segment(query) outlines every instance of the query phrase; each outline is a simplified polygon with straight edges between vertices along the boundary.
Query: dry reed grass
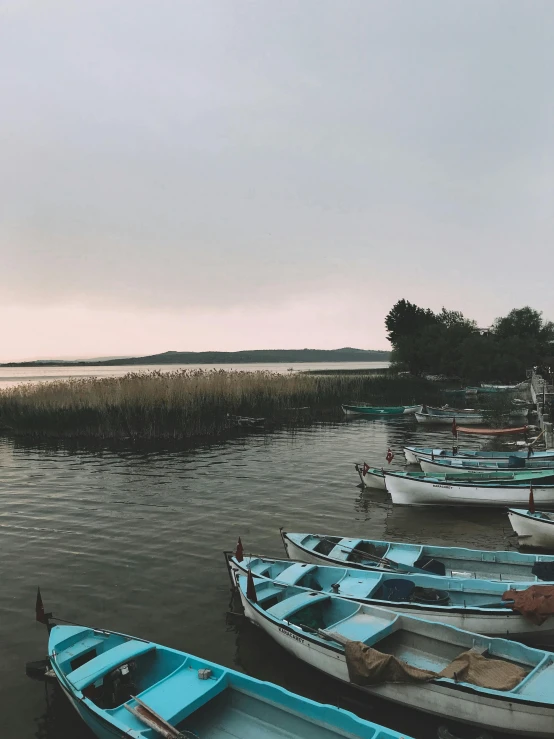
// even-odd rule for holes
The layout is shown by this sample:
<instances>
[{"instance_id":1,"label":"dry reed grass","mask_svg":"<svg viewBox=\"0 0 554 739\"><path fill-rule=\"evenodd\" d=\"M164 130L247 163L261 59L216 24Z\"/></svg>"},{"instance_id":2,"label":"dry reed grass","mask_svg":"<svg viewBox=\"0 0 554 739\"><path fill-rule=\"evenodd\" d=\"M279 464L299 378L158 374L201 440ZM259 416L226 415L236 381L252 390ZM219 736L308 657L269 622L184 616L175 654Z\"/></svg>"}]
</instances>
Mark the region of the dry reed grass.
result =
<instances>
[{"instance_id":1,"label":"dry reed grass","mask_svg":"<svg viewBox=\"0 0 554 739\"><path fill-rule=\"evenodd\" d=\"M288 375L266 372L232 372L221 370L182 370L171 372L130 373L122 377L74 379L23 385L0 392L0 425L14 433L41 436L119 438L188 438L222 433L233 424L228 415L263 416L275 423L287 423L299 418L294 409L309 406L311 419L319 420L337 413L341 402L360 400L376 403L412 403L418 393L422 401L430 402L429 383L411 378L353 375L318 376L299 374Z\"/></svg>"}]
</instances>

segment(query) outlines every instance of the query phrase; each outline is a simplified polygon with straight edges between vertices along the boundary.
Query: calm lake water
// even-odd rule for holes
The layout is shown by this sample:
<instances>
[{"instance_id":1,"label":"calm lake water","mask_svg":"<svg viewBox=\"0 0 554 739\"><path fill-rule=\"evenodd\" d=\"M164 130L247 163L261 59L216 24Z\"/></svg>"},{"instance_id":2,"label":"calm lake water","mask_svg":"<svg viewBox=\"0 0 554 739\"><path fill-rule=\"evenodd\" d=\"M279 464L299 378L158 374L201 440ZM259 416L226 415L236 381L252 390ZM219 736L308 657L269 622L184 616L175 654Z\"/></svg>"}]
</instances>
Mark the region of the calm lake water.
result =
<instances>
[{"instance_id":1,"label":"calm lake water","mask_svg":"<svg viewBox=\"0 0 554 739\"><path fill-rule=\"evenodd\" d=\"M63 698L51 689L48 709L44 685L25 678L24 662L45 656L46 629L34 621L35 588L40 584L46 610L73 621L121 631L188 651L327 702L337 703L421 739L435 737L440 721L369 698L362 703L349 691L297 662L251 625L230 621L230 587L222 554L241 535L246 551L283 556L278 527L376 538L495 549L511 547L509 522L502 511L393 508L383 491L360 491L353 463L360 460L382 465L389 445L398 454L392 465L402 466L401 448L404 444L451 445L450 430L429 433L420 429L414 419L358 419L300 430L250 434L230 441L192 448L118 448L31 444L0 438L0 461L2 472L0 516L2 555L0 562L2 644L0 666L0 700L3 738L87 739L91 736Z\"/></svg>"},{"instance_id":2,"label":"calm lake water","mask_svg":"<svg viewBox=\"0 0 554 739\"><path fill-rule=\"evenodd\" d=\"M295 371L301 371L323 369L384 369L389 366L389 362L334 362L300 363L259 363L230 365L232 364L162 365L106 366L84 367L0 367L0 389L12 387L27 382L38 382L90 377L119 377L131 372L147 372L158 371L167 372L183 370L203 369L204 370L217 369L241 371L266 371L282 373L287 373L291 367Z\"/></svg>"}]
</instances>

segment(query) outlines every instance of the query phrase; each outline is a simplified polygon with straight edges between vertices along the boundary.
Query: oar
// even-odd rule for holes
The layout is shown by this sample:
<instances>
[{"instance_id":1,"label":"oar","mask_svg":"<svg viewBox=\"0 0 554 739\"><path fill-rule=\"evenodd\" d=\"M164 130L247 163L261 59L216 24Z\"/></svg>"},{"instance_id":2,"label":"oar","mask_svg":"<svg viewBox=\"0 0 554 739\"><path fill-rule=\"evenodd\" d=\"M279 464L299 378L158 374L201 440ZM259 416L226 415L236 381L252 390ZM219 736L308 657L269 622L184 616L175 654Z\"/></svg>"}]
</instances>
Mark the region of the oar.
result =
<instances>
[{"instance_id":1,"label":"oar","mask_svg":"<svg viewBox=\"0 0 554 739\"><path fill-rule=\"evenodd\" d=\"M386 566L392 569L398 569L403 572L418 574L431 574L423 568L416 567L403 563L396 562L385 557L381 557L349 547L344 545L340 545L326 537L319 536L321 540L326 541L340 547L344 551L356 552L360 557Z\"/></svg>"}]
</instances>

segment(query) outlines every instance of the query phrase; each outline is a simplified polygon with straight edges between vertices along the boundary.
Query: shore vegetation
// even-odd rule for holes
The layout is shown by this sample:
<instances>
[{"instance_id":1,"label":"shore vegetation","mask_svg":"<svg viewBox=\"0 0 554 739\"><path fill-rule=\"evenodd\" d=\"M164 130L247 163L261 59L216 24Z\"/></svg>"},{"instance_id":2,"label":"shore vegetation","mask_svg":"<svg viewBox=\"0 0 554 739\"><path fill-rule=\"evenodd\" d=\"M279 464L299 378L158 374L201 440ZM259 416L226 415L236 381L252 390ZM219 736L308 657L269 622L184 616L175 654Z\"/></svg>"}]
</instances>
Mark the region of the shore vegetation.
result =
<instances>
[{"instance_id":1,"label":"shore vegetation","mask_svg":"<svg viewBox=\"0 0 554 739\"><path fill-rule=\"evenodd\" d=\"M340 403L367 402L376 405L388 405L437 402L439 395L438 387L422 378L366 374L311 375L300 373L249 372L217 370L182 370L170 372L136 372L120 377L74 379L21 385L0 392L0 426L7 432L24 435L62 437L129 438L190 438L222 434L236 426L236 416L264 417L269 427L343 418Z\"/></svg>"}]
</instances>

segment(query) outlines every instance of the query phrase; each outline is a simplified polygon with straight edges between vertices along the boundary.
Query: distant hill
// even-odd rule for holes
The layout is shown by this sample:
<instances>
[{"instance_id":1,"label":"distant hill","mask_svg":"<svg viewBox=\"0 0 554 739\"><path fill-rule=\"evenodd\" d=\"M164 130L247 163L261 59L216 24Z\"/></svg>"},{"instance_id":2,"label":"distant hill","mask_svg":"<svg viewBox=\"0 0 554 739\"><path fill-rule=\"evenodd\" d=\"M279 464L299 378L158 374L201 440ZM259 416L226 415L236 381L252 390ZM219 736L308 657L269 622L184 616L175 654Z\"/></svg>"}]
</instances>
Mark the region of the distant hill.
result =
<instances>
[{"instance_id":1,"label":"distant hill","mask_svg":"<svg viewBox=\"0 0 554 739\"><path fill-rule=\"evenodd\" d=\"M233 352L220 352L216 351L202 352L187 352L169 351L159 354L140 357L122 358L107 360L73 361L43 360L4 363L0 365L5 367L54 366L118 366L176 364L236 364L259 363L336 362L389 361L391 352L385 351L365 350L347 347L334 350L305 349L299 350L252 350Z\"/></svg>"}]
</instances>

